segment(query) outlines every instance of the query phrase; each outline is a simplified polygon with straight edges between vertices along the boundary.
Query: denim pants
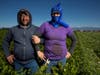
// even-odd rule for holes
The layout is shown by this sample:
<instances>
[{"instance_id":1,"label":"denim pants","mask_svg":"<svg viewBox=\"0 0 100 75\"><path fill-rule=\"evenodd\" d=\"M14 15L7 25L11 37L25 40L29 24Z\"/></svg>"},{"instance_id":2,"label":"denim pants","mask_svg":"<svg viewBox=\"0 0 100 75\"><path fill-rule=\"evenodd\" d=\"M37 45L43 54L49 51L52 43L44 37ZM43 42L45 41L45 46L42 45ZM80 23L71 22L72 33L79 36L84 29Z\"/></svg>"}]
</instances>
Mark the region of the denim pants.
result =
<instances>
[{"instance_id":1,"label":"denim pants","mask_svg":"<svg viewBox=\"0 0 100 75\"><path fill-rule=\"evenodd\" d=\"M39 68L37 63L36 60L33 59L31 62L23 64L16 60L15 59L14 65L16 72L17 70L18 75L27 75L27 73L23 72L26 70L24 69L29 70L28 73L28 75L31 75L35 73L38 69Z\"/></svg>"},{"instance_id":2,"label":"denim pants","mask_svg":"<svg viewBox=\"0 0 100 75\"><path fill-rule=\"evenodd\" d=\"M48 67L46 73L51 73L51 69L53 66L57 66L58 62L62 62L61 63L63 67L66 63L66 58L64 58L60 60L50 60L50 64L49 62Z\"/></svg>"}]
</instances>

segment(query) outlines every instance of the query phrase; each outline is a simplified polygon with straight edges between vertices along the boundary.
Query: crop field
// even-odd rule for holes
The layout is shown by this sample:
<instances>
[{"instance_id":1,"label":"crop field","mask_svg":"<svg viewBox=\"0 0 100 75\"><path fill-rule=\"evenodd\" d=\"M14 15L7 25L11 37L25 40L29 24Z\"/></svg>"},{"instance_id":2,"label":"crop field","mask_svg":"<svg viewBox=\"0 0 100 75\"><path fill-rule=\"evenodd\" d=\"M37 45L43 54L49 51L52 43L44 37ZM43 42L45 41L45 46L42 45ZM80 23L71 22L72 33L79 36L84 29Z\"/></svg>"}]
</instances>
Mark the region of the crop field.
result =
<instances>
[{"instance_id":1,"label":"crop field","mask_svg":"<svg viewBox=\"0 0 100 75\"><path fill-rule=\"evenodd\" d=\"M53 74L54 75L100 75L100 32L83 32L75 31L75 32L77 39L77 44L73 54L71 57L72 58L67 59L66 64L64 67L63 69L62 66L59 62L58 67L59 68L53 67L52 66ZM0 75L17 75L17 72L14 70L13 65L10 65L5 58L4 53L2 47L2 43L3 39L6 34L7 30L5 29L0 29ZM51 74L46 74L45 71L47 67L45 66L44 66L40 67L40 68L36 74L33 75L49 75ZM69 48L70 45L70 41L71 43L70 39L68 39L66 44L67 44ZM10 50L13 50L13 43L10 48ZM40 46L42 51L43 47Z\"/></svg>"}]
</instances>

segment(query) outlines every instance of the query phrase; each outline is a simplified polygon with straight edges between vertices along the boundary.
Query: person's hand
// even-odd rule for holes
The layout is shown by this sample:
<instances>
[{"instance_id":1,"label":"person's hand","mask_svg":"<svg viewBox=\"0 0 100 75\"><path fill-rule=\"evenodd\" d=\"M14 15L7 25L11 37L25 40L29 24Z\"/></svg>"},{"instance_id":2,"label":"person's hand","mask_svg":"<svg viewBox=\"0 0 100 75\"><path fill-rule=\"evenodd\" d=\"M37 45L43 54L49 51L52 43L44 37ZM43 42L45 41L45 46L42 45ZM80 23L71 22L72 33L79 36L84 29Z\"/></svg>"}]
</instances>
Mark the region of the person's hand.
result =
<instances>
[{"instance_id":1,"label":"person's hand","mask_svg":"<svg viewBox=\"0 0 100 75\"><path fill-rule=\"evenodd\" d=\"M8 62L11 64L13 63L15 58L14 55L11 55L7 57Z\"/></svg>"},{"instance_id":2,"label":"person's hand","mask_svg":"<svg viewBox=\"0 0 100 75\"><path fill-rule=\"evenodd\" d=\"M40 42L40 38L38 36L34 35L32 35L32 40L35 44L39 44Z\"/></svg>"},{"instance_id":3,"label":"person's hand","mask_svg":"<svg viewBox=\"0 0 100 75\"><path fill-rule=\"evenodd\" d=\"M71 57L70 51L69 53L68 51L65 57L67 58L67 59Z\"/></svg>"},{"instance_id":4,"label":"person's hand","mask_svg":"<svg viewBox=\"0 0 100 75\"><path fill-rule=\"evenodd\" d=\"M38 57L42 60L46 61L46 58L43 52L39 51L37 51Z\"/></svg>"}]
</instances>

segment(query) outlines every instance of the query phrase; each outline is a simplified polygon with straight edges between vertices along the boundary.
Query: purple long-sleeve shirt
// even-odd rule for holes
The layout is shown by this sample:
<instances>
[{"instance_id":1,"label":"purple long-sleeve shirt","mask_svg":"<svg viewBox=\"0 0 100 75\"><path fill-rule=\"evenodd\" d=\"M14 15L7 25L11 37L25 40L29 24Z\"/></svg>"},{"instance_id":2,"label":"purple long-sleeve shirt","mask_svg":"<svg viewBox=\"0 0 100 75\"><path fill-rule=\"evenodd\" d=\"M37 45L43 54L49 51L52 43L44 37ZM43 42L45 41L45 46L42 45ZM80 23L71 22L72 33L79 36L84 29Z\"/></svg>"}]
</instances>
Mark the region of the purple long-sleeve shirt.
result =
<instances>
[{"instance_id":1,"label":"purple long-sleeve shirt","mask_svg":"<svg viewBox=\"0 0 100 75\"><path fill-rule=\"evenodd\" d=\"M47 58L51 60L58 60L64 58L68 50L67 51L66 41L67 35L70 36L73 32L72 28L68 27L69 28L62 27L64 26L60 26L57 28L53 27L52 25L47 22L46 22L42 24L40 28L40 33L41 31L42 37L43 35L45 39L44 52L44 53L46 57Z\"/></svg>"}]
</instances>

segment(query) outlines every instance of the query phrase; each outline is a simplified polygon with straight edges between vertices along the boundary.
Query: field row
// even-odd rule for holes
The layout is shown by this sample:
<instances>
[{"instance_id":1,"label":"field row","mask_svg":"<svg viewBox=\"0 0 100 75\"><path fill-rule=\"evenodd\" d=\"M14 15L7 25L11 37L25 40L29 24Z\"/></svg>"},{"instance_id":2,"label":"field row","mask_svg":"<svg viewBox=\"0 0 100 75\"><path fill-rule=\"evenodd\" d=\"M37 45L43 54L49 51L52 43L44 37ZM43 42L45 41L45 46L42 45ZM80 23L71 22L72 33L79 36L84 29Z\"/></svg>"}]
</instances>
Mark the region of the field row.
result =
<instances>
[{"instance_id":1,"label":"field row","mask_svg":"<svg viewBox=\"0 0 100 75\"><path fill-rule=\"evenodd\" d=\"M77 37L77 43L76 47L74 51L74 53L70 59L67 59L66 65L65 65L63 69L61 64L58 64L59 68L55 68L55 67L52 68L53 70L54 75L81 75L79 74L84 75L100 75L100 49L99 51L100 47L100 32L75 32L75 33ZM7 30L0 30L0 62L1 60L0 65L0 75L17 75L16 71L14 71L13 67L7 63L7 61L5 59L2 47L2 41ZM44 66L40 68L36 74L37 75L50 75L45 73L46 67L46 66ZM71 40L69 38L67 42L68 48L70 45ZM12 45L11 47L13 48ZM42 46L41 48L43 48Z\"/></svg>"}]
</instances>

